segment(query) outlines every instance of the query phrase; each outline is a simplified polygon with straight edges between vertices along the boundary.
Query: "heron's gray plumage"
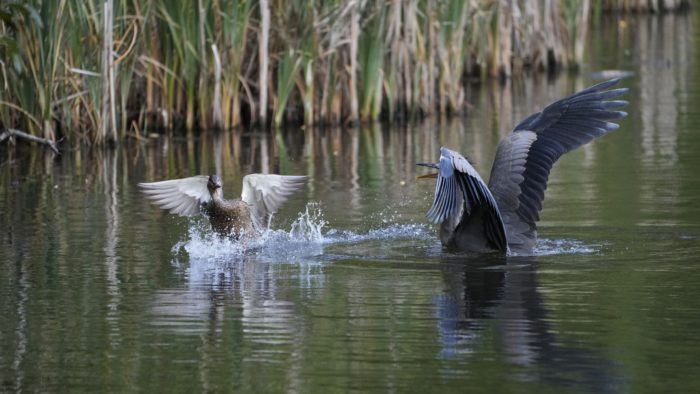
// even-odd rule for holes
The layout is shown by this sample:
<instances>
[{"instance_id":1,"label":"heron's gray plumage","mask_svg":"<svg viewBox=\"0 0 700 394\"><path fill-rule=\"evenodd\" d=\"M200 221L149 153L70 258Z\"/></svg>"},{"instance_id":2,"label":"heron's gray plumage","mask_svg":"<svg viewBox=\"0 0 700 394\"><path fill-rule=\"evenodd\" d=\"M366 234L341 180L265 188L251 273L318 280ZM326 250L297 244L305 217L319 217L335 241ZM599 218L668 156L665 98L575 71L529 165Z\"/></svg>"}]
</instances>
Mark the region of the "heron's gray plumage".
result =
<instances>
[{"instance_id":1,"label":"heron's gray plumage","mask_svg":"<svg viewBox=\"0 0 700 394\"><path fill-rule=\"evenodd\" d=\"M619 80L610 80L596 85L553 103L540 112L533 114L516 126L514 130L499 143L493 165L488 187L465 158L453 151L442 147L434 202L426 217L433 223L441 223L441 238L444 245L461 250L479 250L488 249L521 253L531 253L537 239L536 223L539 219L550 170L560 156L618 128L618 124L609 121L625 117L627 113L615 110L625 105L627 101L611 100L625 93L627 89L605 90L616 84ZM454 201L463 201L461 209L454 208ZM457 189L456 196L450 195Z\"/></svg>"},{"instance_id":2,"label":"heron's gray plumage","mask_svg":"<svg viewBox=\"0 0 700 394\"><path fill-rule=\"evenodd\" d=\"M438 165L438 174L433 204L427 214L428 219L435 224L441 223L441 239L446 246L457 249L474 249L481 251L494 249L506 251L507 247L505 232L496 201L488 188L478 173L467 160L456 152L443 147ZM464 234L464 237L454 237L453 234Z\"/></svg>"}]
</instances>

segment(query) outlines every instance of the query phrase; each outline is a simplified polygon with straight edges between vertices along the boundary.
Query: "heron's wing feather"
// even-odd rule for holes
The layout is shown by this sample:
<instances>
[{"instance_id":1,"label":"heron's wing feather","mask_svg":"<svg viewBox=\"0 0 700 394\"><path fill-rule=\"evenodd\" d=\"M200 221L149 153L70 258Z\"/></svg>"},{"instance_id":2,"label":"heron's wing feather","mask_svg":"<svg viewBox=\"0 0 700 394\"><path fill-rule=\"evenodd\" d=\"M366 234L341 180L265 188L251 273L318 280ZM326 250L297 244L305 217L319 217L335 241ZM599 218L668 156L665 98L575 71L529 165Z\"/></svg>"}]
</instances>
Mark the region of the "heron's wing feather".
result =
<instances>
[{"instance_id":1,"label":"heron's wing feather","mask_svg":"<svg viewBox=\"0 0 700 394\"><path fill-rule=\"evenodd\" d=\"M589 142L595 138L617 129L619 125L609 121L624 117L627 113L615 109L624 106L627 102L613 99L625 93L627 89L606 90L617 83L617 80L610 80L581 91L548 106L541 112L532 115L516 126L514 131L499 143L489 182L489 186L498 204L505 225L510 250L519 253L530 253L535 244L537 236L536 223L538 221L550 170L560 156Z\"/></svg>"},{"instance_id":2,"label":"heron's wing feather","mask_svg":"<svg viewBox=\"0 0 700 394\"><path fill-rule=\"evenodd\" d=\"M200 175L197 176L179 179L148 183L139 183L138 185L143 193L159 207L181 216L191 216L200 212L200 205L209 202L211 198L207 188L208 176Z\"/></svg>"},{"instance_id":3,"label":"heron's wing feather","mask_svg":"<svg viewBox=\"0 0 700 394\"><path fill-rule=\"evenodd\" d=\"M259 226L267 226L268 216L275 213L288 198L292 194L303 186L307 178L306 176L285 176L273 174L251 174L243 177L243 185L241 199L250 206L254 222Z\"/></svg>"},{"instance_id":4,"label":"heron's wing feather","mask_svg":"<svg viewBox=\"0 0 700 394\"><path fill-rule=\"evenodd\" d=\"M474 228L473 230L484 234L489 242L499 250L506 251L507 247L504 228L496 202L487 186L472 165L461 154L442 147L434 200L432 205L426 215L431 223L441 223L461 215L455 231L462 229L470 232L472 228L466 225L475 211L485 212L485 216L480 217L484 224L484 228Z\"/></svg>"}]
</instances>

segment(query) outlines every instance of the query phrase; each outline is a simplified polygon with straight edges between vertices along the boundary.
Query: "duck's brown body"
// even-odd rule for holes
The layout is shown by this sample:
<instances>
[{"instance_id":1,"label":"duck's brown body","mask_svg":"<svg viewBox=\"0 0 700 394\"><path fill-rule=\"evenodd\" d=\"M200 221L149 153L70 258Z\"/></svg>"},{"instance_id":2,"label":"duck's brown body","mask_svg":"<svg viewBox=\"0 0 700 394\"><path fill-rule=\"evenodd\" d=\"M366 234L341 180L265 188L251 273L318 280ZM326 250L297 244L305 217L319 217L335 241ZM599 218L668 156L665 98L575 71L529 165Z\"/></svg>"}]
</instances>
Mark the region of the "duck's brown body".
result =
<instances>
[{"instance_id":1,"label":"duck's brown body","mask_svg":"<svg viewBox=\"0 0 700 394\"><path fill-rule=\"evenodd\" d=\"M209 202L205 208L205 212L209 218L210 223L213 229L221 236L231 236L237 239L242 237L246 238L255 236L255 230L250 210L247 203L240 200L226 200L218 198L214 198Z\"/></svg>"}]
</instances>

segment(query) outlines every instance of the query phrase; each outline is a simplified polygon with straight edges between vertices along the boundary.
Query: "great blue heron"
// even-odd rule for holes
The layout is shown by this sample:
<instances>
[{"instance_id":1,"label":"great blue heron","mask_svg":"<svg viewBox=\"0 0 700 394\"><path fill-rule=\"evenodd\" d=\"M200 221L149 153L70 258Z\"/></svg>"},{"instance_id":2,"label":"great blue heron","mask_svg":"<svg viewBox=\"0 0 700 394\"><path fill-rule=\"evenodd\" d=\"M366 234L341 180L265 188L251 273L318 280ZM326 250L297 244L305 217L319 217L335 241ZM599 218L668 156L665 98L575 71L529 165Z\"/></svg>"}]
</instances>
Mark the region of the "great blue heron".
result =
<instances>
[{"instance_id":1,"label":"great blue heron","mask_svg":"<svg viewBox=\"0 0 700 394\"><path fill-rule=\"evenodd\" d=\"M202 175L185 178L149 183L138 183L141 190L161 208L182 216L191 216L201 212L208 216L213 229L221 235L237 238L243 236L250 237L268 226L271 215L275 213L293 192L299 189L306 180L306 176L284 176L273 174L251 174L244 177L241 198L229 200L223 198L222 181L218 175Z\"/></svg>"},{"instance_id":2,"label":"great blue heron","mask_svg":"<svg viewBox=\"0 0 700 394\"><path fill-rule=\"evenodd\" d=\"M536 224L538 220L550 170L560 156L609 132L618 128L618 124L608 121L625 117L626 112L614 110L628 104L621 100L611 100L627 92L625 88L607 90L620 80L611 80L596 85L553 103L540 112L533 114L516 126L514 130L499 143L488 186L468 161L460 154L444 147L440 150L440 163L417 163L420 165L437 169L439 173L426 175L420 178L437 177L434 201L426 216L433 224L440 224L440 238L443 245L449 249L459 251L499 251L505 253L528 254L532 252L537 240Z\"/></svg>"}]
</instances>

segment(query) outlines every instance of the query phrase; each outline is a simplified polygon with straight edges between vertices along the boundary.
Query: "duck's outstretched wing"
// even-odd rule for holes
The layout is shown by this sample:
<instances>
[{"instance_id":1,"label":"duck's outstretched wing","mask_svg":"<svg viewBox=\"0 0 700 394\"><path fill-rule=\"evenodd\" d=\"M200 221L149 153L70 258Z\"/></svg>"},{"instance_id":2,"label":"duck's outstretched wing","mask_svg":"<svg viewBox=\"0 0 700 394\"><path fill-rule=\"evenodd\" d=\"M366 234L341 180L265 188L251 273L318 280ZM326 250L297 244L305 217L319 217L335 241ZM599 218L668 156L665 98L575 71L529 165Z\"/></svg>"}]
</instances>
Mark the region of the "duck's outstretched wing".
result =
<instances>
[{"instance_id":1,"label":"duck's outstretched wing","mask_svg":"<svg viewBox=\"0 0 700 394\"><path fill-rule=\"evenodd\" d=\"M244 177L241 198L245 202L251 207L251 215L254 222L259 228L267 226L270 216L275 213L288 198L292 194L303 186L307 178L306 176L285 176L273 174L251 174Z\"/></svg>"},{"instance_id":2,"label":"duck's outstretched wing","mask_svg":"<svg viewBox=\"0 0 700 394\"><path fill-rule=\"evenodd\" d=\"M499 210L495 200L485 183L467 159L455 151L442 147L440 161L437 165L430 165L438 169L434 201L426 216L433 224L442 223L446 233L441 236L444 244L453 245L462 250L489 249L507 250L506 238Z\"/></svg>"},{"instance_id":3,"label":"duck's outstretched wing","mask_svg":"<svg viewBox=\"0 0 700 394\"><path fill-rule=\"evenodd\" d=\"M530 253L537 240L536 223L539 217L550 170L560 156L605 134L618 128L618 124L608 121L625 117L626 113L615 109L624 106L627 102L613 99L627 92L628 89L605 90L616 84L619 80L610 80L596 85L553 103L540 112L533 114L515 127L514 131L502 140L499 144L490 177L489 187L499 207L505 225L510 251L517 253Z\"/></svg>"},{"instance_id":4,"label":"duck's outstretched wing","mask_svg":"<svg viewBox=\"0 0 700 394\"><path fill-rule=\"evenodd\" d=\"M211 199L207 186L209 177L204 175L200 175L192 177L148 183L139 183L142 192L158 206L180 216L191 216L200 212L200 205L208 203Z\"/></svg>"}]
</instances>

